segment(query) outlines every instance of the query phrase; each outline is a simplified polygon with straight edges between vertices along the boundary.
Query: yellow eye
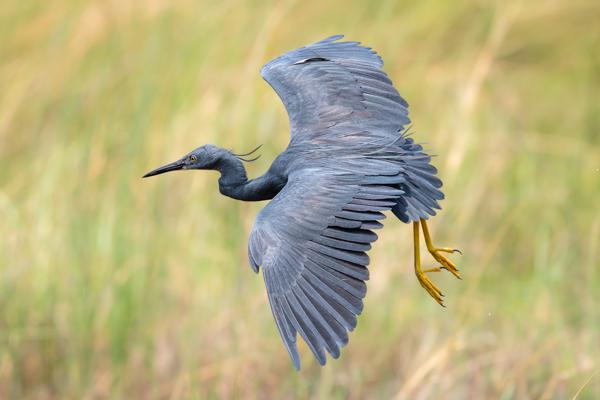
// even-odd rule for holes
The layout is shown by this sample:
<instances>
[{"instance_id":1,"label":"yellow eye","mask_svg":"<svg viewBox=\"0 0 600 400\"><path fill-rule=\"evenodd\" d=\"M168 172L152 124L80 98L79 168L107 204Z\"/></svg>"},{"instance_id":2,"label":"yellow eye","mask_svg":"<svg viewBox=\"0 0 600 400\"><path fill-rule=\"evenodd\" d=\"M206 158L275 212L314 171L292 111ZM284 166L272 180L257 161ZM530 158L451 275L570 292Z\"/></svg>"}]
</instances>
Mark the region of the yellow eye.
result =
<instances>
[{"instance_id":1,"label":"yellow eye","mask_svg":"<svg viewBox=\"0 0 600 400\"><path fill-rule=\"evenodd\" d=\"M195 162L197 161L197 157L195 155L191 155L189 159L191 162Z\"/></svg>"}]
</instances>

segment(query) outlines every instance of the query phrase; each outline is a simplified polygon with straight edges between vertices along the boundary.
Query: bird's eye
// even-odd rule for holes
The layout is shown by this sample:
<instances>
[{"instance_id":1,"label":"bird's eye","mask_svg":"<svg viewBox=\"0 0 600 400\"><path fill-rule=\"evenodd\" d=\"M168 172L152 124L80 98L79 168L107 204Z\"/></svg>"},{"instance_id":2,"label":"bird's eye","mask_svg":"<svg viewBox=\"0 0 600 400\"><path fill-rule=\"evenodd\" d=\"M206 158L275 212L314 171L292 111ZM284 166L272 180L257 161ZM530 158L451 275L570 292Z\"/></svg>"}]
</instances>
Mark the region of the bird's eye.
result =
<instances>
[{"instance_id":1,"label":"bird's eye","mask_svg":"<svg viewBox=\"0 0 600 400\"><path fill-rule=\"evenodd\" d=\"M197 161L197 157L195 155L191 155L189 158L190 162L195 162Z\"/></svg>"}]
</instances>

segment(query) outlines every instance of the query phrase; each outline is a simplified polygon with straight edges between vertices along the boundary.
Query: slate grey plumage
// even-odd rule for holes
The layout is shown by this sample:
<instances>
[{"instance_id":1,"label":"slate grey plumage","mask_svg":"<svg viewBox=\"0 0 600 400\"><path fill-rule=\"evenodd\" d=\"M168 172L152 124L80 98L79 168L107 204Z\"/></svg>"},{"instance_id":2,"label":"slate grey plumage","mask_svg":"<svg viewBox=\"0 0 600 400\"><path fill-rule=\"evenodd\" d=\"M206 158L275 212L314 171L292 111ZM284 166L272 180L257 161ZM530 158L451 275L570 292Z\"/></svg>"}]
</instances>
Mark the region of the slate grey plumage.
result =
<instances>
[{"instance_id":1,"label":"slate grey plumage","mask_svg":"<svg viewBox=\"0 0 600 400\"><path fill-rule=\"evenodd\" d=\"M290 154L289 178L285 187L259 215L249 240L250 263L256 272L261 265L273 313L282 338L296 368L301 366L295 343L296 331L303 337L320 363L325 364L324 349L336 358L348 339L347 332L354 329L366 290L368 257L365 252L374 240L371 230L380 227L372 223L383 218L382 211L391 209L403 222L414 221L434 214L443 195L439 189L441 183L422 148L401 133L405 125L409 123L407 102L400 96L382 69L383 61L374 51L355 42L336 42L342 36L336 36L287 53L266 64L260 72L276 91L287 109L291 127L291 141L286 153ZM327 240L332 234L338 236L337 241Z\"/></svg>"},{"instance_id":2,"label":"slate grey plumage","mask_svg":"<svg viewBox=\"0 0 600 400\"><path fill-rule=\"evenodd\" d=\"M265 64L260 73L277 93L286 107L290 121L291 139L287 149L277 157L265 175L248 181L241 159L230 152L210 145L198 148L180 160L146 174L150 176L176 169L213 169L221 171L220 192L233 198L250 201L272 199L258 215L249 239L248 250L251 268L256 272L261 268L276 325L296 369L300 369L300 359L297 348L297 335L301 336L321 364L326 364L326 352L336 359L348 341L348 333L356 327L357 316L361 313L369 274L367 252L378 237L372 230L382 228L383 212L390 210L403 222L418 221L433 216L439 208L438 200L443 199L442 184L422 147L405 134L405 127L409 123L408 104L398 93L382 68L382 59L372 50L355 42L342 42L340 34L284 54Z\"/></svg>"}]
</instances>

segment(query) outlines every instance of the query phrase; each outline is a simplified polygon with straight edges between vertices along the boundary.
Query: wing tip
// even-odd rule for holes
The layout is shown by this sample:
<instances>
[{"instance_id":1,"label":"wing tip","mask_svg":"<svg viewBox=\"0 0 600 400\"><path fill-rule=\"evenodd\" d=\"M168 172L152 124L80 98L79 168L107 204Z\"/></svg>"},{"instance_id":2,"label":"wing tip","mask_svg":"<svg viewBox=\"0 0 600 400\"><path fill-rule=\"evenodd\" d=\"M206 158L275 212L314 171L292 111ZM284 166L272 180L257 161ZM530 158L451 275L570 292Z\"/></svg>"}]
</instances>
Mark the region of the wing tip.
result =
<instances>
[{"instance_id":1,"label":"wing tip","mask_svg":"<svg viewBox=\"0 0 600 400\"><path fill-rule=\"evenodd\" d=\"M330 36L322 40L317 42L318 43L327 43L336 41L341 39L345 37L345 35L343 34L336 34L331 36Z\"/></svg>"},{"instance_id":2,"label":"wing tip","mask_svg":"<svg viewBox=\"0 0 600 400\"><path fill-rule=\"evenodd\" d=\"M295 370L298 372L301 370L301 363L299 358L297 354L296 357L292 357L292 362Z\"/></svg>"}]
</instances>

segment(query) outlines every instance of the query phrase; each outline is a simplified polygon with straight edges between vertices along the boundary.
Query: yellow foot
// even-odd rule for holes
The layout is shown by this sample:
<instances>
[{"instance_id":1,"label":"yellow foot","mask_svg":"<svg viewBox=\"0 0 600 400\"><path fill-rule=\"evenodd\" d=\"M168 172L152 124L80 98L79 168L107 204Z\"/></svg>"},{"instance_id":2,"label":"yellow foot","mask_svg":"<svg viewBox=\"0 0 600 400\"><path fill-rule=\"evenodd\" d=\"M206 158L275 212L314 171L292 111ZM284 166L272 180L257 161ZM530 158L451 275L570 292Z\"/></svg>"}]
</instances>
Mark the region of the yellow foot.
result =
<instances>
[{"instance_id":1,"label":"yellow foot","mask_svg":"<svg viewBox=\"0 0 600 400\"><path fill-rule=\"evenodd\" d=\"M427 276L426 273L431 272L438 272L442 269L438 268L432 268L434 269L423 270L425 271L417 270L415 272L418 280L421 285L430 295L435 301L443 307L446 307L443 303L443 299L444 295L442 293L435 285Z\"/></svg>"},{"instance_id":2,"label":"yellow foot","mask_svg":"<svg viewBox=\"0 0 600 400\"><path fill-rule=\"evenodd\" d=\"M421 218L421 223L426 244L428 250L433 257L441 266L441 268L446 270L453 274L456 278L461 279L459 272L455 264L445 256L440 253L458 253L462 255L461 251L457 249L444 247L440 248L437 248L433 245L426 221Z\"/></svg>"},{"instance_id":3,"label":"yellow foot","mask_svg":"<svg viewBox=\"0 0 600 400\"><path fill-rule=\"evenodd\" d=\"M428 250L433 257L437 262L441 264L441 268L446 270L453 274L457 279L462 279L457 268L455 264L445 256L439 253L445 252L448 253L458 253L462 255L461 251L457 249L447 248L435 248L431 247L433 248L428 248Z\"/></svg>"},{"instance_id":4,"label":"yellow foot","mask_svg":"<svg viewBox=\"0 0 600 400\"><path fill-rule=\"evenodd\" d=\"M440 291L427 276L426 273L433 272L438 272L442 270L439 268L435 268L424 270L421 269L420 257L419 222L415 221L413 224L414 254L414 268L416 276L420 284L431 296L437 303L444 307L443 300L443 295Z\"/></svg>"}]
</instances>

